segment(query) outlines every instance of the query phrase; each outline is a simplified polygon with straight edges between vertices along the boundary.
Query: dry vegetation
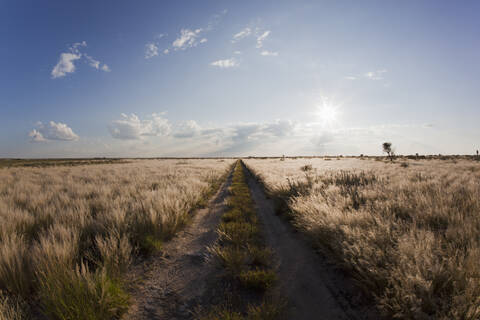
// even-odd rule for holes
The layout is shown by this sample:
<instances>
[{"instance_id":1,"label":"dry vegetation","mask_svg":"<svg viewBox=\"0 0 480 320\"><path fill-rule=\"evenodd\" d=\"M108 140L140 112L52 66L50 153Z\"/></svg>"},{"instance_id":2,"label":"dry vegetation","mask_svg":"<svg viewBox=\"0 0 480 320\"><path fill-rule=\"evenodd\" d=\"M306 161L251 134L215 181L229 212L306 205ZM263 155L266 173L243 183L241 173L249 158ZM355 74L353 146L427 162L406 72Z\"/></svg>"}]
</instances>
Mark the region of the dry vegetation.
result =
<instances>
[{"instance_id":1,"label":"dry vegetation","mask_svg":"<svg viewBox=\"0 0 480 320\"><path fill-rule=\"evenodd\" d=\"M236 297L230 301L224 301L224 305L216 306L201 318L210 320L221 319L277 319L282 310L278 301L273 301L267 294L272 287L276 280L276 274L271 265L272 259L272 250L264 244L264 240L261 234L261 228L246 179L244 166L241 161L237 161L233 172L232 183L228 190L230 195L227 200L228 210L222 217L222 221L217 230L219 237L218 243L209 250L220 263L224 271L224 279L228 284L224 296Z\"/></svg>"},{"instance_id":2,"label":"dry vegetation","mask_svg":"<svg viewBox=\"0 0 480 320\"><path fill-rule=\"evenodd\" d=\"M415 319L480 319L480 216L480 163L469 160L404 160L391 163L366 159L340 159L288 159L246 160L246 164L260 177L271 195L285 201L289 217L296 226L347 270L367 293L372 295L383 313L390 318Z\"/></svg>"},{"instance_id":3,"label":"dry vegetation","mask_svg":"<svg viewBox=\"0 0 480 320\"><path fill-rule=\"evenodd\" d=\"M191 211L205 203L207 198L218 185L232 161L214 160L179 161L175 160L144 160L118 164L40 168L18 168L0 169L0 291L0 320L30 319L40 312L53 319L107 319L118 318L128 306L129 296L125 293L122 276L136 255L147 254L157 249L188 221Z\"/></svg>"}]
</instances>

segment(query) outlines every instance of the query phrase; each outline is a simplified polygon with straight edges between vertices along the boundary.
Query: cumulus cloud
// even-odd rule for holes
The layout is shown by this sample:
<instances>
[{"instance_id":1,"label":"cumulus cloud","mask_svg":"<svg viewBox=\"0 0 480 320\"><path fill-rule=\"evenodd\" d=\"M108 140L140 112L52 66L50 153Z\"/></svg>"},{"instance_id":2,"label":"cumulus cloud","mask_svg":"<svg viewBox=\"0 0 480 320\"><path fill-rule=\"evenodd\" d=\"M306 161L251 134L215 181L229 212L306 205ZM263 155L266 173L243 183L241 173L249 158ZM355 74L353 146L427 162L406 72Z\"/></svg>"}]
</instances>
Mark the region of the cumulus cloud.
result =
<instances>
[{"instance_id":1,"label":"cumulus cloud","mask_svg":"<svg viewBox=\"0 0 480 320\"><path fill-rule=\"evenodd\" d=\"M200 28L195 30L185 29L181 29L180 35L172 44L174 50L184 50L198 45L198 38L203 29Z\"/></svg>"},{"instance_id":2,"label":"cumulus cloud","mask_svg":"<svg viewBox=\"0 0 480 320\"><path fill-rule=\"evenodd\" d=\"M51 75L53 79L63 77L70 73L74 73L76 69L75 61L79 60L83 57L85 58L85 62L90 66L98 70L109 72L110 68L105 64L102 65L101 62L95 59L87 54L80 51L80 47L86 47L87 45L86 41L74 43L71 47L68 48L68 52L61 53L59 60L52 70Z\"/></svg>"},{"instance_id":3,"label":"cumulus cloud","mask_svg":"<svg viewBox=\"0 0 480 320\"><path fill-rule=\"evenodd\" d=\"M100 67L100 61L96 60L88 55L86 54L84 55L87 60L89 65L92 67L93 67L98 70Z\"/></svg>"},{"instance_id":4,"label":"cumulus cloud","mask_svg":"<svg viewBox=\"0 0 480 320\"><path fill-rule=\"evenodd\" d=\"M419 125L394 124L355 128L344 128L340 127L326 128L319 122L296 122L288 120L279 120L259 122L248 122L206 126L192 120L171 124L163 114L154 114L141 120L136 114L127 115L122 113L122 119L111 122L109 129L112 136L117 139L139 141L138 143L132 143L128 146L141 148L150 152L157 152L161 150L162 154L175 156L184 155L197 155L201 156L214 155L218 156L235 155L254 155L311 154L374 153L379 152L378 145L387 138L394 140L391 136L399 135L406 131L419 130L432 130ZM47 135L37 128L30 133L32 141L44 141ZM169 138L154 140L145 138L149 136L160 136ZM117 142L118 146L125 146L121 142ZM121 152L134 152L130 150Z\"/></svg>"},{"instance_id":5,"label":"cumulus cloud","mask_svg":"<svg viewBox=\"0 0 480 320\"><path fill-rule=\"evenodd\" d=\"M42 122L38 122L35 129L29 132L30 137L32 142L44 142L50 140L60 140L69 141L78 140L79 137L73 131L68 125L58 122L51 121L47 124L43 124Z\"/></svg>"},{"instance_id":6,"label":"cumulus cloud","mask_svg":"<svg viewBox=\"0 0 480 320\"><path fill-rule=\"evenodd\" d=\"M166 48L163 51L164 54L168 54L172 51L186 50L186 49L198 46L200 44L204 44L209 41L204 35L209 32L213 30L220 22L222 18L227 12L226 9L218 13L213 15L206 26L199 28L194 29L184 28L180 29L180 33L174 41ZM158 47L158 42L153 43Z\"/></svg>"},{"instance_id":7,"label":"cumulus cloud","mask_svg":"<svg viewBox=\"0 0 480 320\"><path fill-rule=\"evenodd\" d=\"M262 48L263 47L263 43L268 36L269 36L270 32L270 30L267 30L257 37L257 43L256 47L258 48Z\"/></svg>"},{"instance_id":8,"label":"cumulus cloud","mask_svg":"<svg viewBox=\"0 0 480 320\"><path fill-rule=\"evenodd\" d=\"M75 69L74 61L80 59L81 55L80 54L68 53L61 53L60 58L58 62L53 69L51 73L53 79L65 76L68 73L72 73L74 72L76 68Z\"/></svg>"},{"instance_id":9,"label":"cumulus cloud","mask_svg":"<svg viewBox=\"0 0 480 320\"><path fill-rule=\"evenodd\" d=\"M127 115L121 113L122 119L113 121L109 126L109 130L113 138L124 140L138 140L145 136L166 136L170 134L171 128L169 121L162 116L164 115L153 113L148 119L142 120L135 114Z\"/></svg>"},{"instance_id":10,"label":"cumulus cloud","mask_svg":"<svg viewBox=\"0 0 480 320\"><path fill-rule=\"evenodd\" d=\"M231 59L226 59L214 61L209 64L212 66L213 66L224 69L227 68L239 67L239 62L234 58L229 58Z\"/></svg>"},{"instance_id":11,"label":"cumulus cloud","mask_svg":"<svg viewBox=\"0 0 480 320\"><path fill-rule=\"evenodd\" d=\"M196 121L192 120L189 120L182 123L177 127L173 136L177 138L188 138L193 137L197 135L201 132L201 128Z\"/></svg>"},{"instance_id":12,"label":"cumulus cloud","mask_svg":"<svg viewBox=\"0 0 480 320\"><path fill-rule=\"evenodd\" d=\"M159 50L156 44L152 42L145 44L145 59L149 59L155 56L158 56L158 52Z\"/></svg>"},{"instance_id":13,"label":"cumulus cloud","mask_svg":"<svg viewBox=\"0 0 480 320\"><path fill-rule=\"evenodd\" d=\"M237 33L233 35L233 39L230 41L233 43L237 42L244 38L249 36L252 32L251 28L247 27L246 28Z\"/></svg>"},{"instance_id":14,"label":"cumulus cloud","mask_svg":"<svg viewBox=\"0 0 480 320\"><path fill-rule=\"evenodd\" d=\"M263 56L278 56L278 52L272 52L267 50L263 50L260 54Z\"/></svg>"},{"instance_id":15,"label":"cumulus cloud","mask_svg":"<svg viewBox=\"0 0 480 320\"><path fill-rule=\"evenodd\" d=\"M34 142L43 142L47 140L43 137L43 136L41 132L40 132L35 129L34 129L30 132L29 133L30 138L31 136L31 141Z\"/></svg>"},{"instance_id":16,"label":"cumulus cloud","mask_svg":"<svg viewBox=\"0 0 480 320\"><path fill-rule=\"evenodd\" d=\"M365 77L371 80L382 80L383 78L384 73L388 72L387 71L386 69L380 69L382 70L372 71L368 72L364 74Z\"/></svg>"}]
</instances>

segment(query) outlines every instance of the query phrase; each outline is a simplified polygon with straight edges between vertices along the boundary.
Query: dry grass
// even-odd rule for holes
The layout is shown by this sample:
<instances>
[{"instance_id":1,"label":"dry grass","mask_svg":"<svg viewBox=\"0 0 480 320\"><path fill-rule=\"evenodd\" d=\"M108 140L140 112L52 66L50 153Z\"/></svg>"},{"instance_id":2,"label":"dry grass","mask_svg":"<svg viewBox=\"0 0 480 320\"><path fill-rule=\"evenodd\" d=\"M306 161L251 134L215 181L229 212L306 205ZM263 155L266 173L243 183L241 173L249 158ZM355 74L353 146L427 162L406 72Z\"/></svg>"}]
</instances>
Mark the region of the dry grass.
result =
<instances>
[{"instance_id":1,"label":"dry grass","mask_svg":"<svg viewBox=\"0 0 480 320\"><path fill-rule=\"evenodd\" d=\"M276 274L271 265L272 259L272 250L266 246L261 234L261 228L247 182L244 165L238 160L233 172L232 183L229 189L230 196L226 202L229 209L224 214L217 230L219 236L218 243L209 249L224 269L224 279L228 282L229 294L238 298L237 303L231 305L217 306L202 317L208 319L269 319L273 317L261 317L265 315L275 315L281 310L272 304L262 303L262 301L252 302L251 294L255 293L258 298L265 296L268 290L272 288L276 280ZM245 296L250 297L245 300Z\"/></svg>"},{"instance_id":2,"label":"dry grass","mask_svg":"<svg viewBox=\"0 0 480 320\"><path fill-rule=\"evenodd\" d=\"M478 266L480 259L480 163L467 160L450 161L434 160L404 160L390 164L379 161L352 159L342 159L338 161L326 161L322 159L305 159L278 161L278 159L260 160L246 160L247 165L259 174L272 196L280 196L287 201L293 223L349 271L367 293L372 294L383 313L390 318L411 319L480 319L480 270ZM304 170L310 164L313 169Z\"/></svg>"},{"instance_id":3,"label":"dry grass","mask_svg":"<svg viewBox=\"0 0 480 320\"><path fill-rule=\"evenodd\" d=\"M20 319L21 313L17 307L4 302L20 299L27 301L38 301L42 312L54 319L108 319L117 317L128 307L128 296L123 292L121 278L136 254L147 254L161 247L161 243L172 237L176 231L187 223L192 210L205 203L232 161L194 160L177 166L177 160L143 160L117 164L64 167L0 169L0 291L0 319Z\"/></svg>"}]
</instances>

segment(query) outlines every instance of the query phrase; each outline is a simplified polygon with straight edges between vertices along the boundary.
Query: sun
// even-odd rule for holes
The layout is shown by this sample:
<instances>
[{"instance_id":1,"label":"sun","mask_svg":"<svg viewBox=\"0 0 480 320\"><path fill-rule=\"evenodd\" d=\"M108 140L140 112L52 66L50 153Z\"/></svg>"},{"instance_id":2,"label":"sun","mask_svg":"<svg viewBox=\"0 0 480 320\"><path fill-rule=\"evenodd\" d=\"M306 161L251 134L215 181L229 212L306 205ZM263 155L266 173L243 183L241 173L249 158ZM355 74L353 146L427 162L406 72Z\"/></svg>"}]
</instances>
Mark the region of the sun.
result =
<instances>
[{"instance_id":1,"label":"sun","mask_svg":"<svg viewBox=\"0 0 480 320\"><path fill-rule=\"evenodd\" d=\"M339 113L338 111L338 107L329 103L327 102L329 101L323 101L323 104L317 107L317 116L320 121L325 125L331 125L337 122Z\"/></svg>"}]
</instances>

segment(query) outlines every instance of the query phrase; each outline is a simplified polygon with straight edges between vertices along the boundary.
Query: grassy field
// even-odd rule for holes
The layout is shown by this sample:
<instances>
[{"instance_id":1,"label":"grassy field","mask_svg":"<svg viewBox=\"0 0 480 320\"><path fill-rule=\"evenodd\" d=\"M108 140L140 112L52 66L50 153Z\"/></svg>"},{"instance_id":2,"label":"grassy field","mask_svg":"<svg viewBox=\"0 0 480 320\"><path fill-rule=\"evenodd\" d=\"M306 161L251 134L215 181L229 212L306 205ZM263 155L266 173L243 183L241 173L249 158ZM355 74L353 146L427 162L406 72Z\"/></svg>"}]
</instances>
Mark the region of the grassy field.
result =
<instances>
[{"instance_id":1,"label":"grassy field","mask_svg":"<svg viewBox=\"0 0 480 320\"><path fill-rule=\"evenodd\" d=\"M41 313L52 319L116 319L128 308L129 298L124 289L123 275L135 257L148 254L162 248L162 242L166 241L188 222L191 211L205 204L207 199L217 188L227 170L233 162L229 160L131 160L127 163L111 161L106 165L60 164L34 166L10 165L0 171L0 319L30 319Z\"/></svg>"},{"instance_id":2,"label":"grassy field","mask_svg":"<svg viewBox=\"0 0 480 320\"><path fill-rule=\"evenodd\" d=\"M278 200L279 210L302 232L308 235L314 245L318 247L351 274L368 295L372 296L381 312L389 318L414 319L480 319L480 270L478 266L480 259L480 162L471 160L450 158L417 160L404 158L391 163L383 160L343 158L288 159L249 159L245 161L248 167L260 177L270 195Z\"/></svg>"}]
</instances>

